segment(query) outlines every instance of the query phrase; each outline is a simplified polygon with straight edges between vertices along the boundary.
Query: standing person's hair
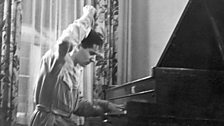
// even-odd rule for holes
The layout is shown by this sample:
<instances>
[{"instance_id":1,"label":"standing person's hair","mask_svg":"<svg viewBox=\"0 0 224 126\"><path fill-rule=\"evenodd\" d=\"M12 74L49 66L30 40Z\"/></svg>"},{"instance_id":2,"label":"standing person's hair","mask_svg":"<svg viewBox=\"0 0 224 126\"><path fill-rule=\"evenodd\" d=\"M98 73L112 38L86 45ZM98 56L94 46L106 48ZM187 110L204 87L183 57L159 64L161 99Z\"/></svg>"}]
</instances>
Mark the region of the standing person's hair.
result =
<instances>
[{"instance_id":1,"label":"standing person's hair","mask_svg":"<svg viewBox=\"0 0 224 126\"><path fill-rule=\"evenodd\" d=\"M103 42L103 40L101 38L101 34L96 32L93 30L91 30L88 36L81 41L81 46L84 48L92 48L94 44L99 45L97 46L102 46Z\"/></svg>"}]
</instances>

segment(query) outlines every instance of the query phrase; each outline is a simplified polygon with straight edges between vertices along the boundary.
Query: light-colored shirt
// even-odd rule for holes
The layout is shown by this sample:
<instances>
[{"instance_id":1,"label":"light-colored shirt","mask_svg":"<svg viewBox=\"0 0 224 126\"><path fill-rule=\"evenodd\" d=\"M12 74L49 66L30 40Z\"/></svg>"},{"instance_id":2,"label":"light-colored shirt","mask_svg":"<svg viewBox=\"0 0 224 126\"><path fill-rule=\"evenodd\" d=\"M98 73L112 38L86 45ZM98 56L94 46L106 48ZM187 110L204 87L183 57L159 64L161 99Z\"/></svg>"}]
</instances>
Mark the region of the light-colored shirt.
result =
<instances>
[{"instance_id":1,"label":"light-colored shirt","mask_svg":"<svg viewBox=\"0 0 224 126\"><path fill-rule=\"evenodd\" d=\"M72 113L76 111L80 102L79 95L79 74L77 65L74 65L72 60L67 53L62 62L57 59L58 52L58 48L53 48L48 51L45 54L42 58L41 62L40 71L38 78L37 84L35 89L34 100L37 109L34 111L30 126L34 126L49 125L49 126L58 125L58 126L65 125L70 125L71 120L68 119ZM62 41L67 40L72 44L75 50L78 44L80 44L83 39L88 36L89 33L94 22L94 12L89 11L85 12L82 17L76 20L65 29L62 34L57 41L58 46ZM96 9L90 8L94 11ZM64 116L66 118L60 118Z\"/></svg>"},{"instance_id":2,"label":"light-colored shirt","mask_svg":"<svg viewBox=\"0 0 224 126\"><path fill-rule=\"evenodd\" d=\"M40 96L44 94L46 89L46 96L50 98L50 99L46 98L47 102L51 101L51 97L55 97L56 96L51 96L48 91L53 91L53 88L57 88L59 87L55 87L65 82L69 88L71 94L77 91L71 91L73 90L77 90L78 86L78 73L77 69L76 72L77 66L74 66L73 62L72 62L70 56L69 58L68 53L65 58L65 64L63 63L56 64L57 50L58 52L57 48L53 48L48 51L42 58L41 64L40 73L35 91L35 93L34 102L38 104L41 102L40 99L44 99L44 96ZM88 10L90 11L84 13L80 18L76 20L65 29L62 33L62 34L57 41L57 44L60 44L62 41L67 40L71 43L75 49L77 49L77 45L80 44L83 39L88 36L89 33L94 23L94 16L95 8L92 8ZM68 106L69 104L69 109L74 108L75 106L76 101L72 101L72 103L65 101L64 101ZM77 96L69 96L69 94L62 94L65 96L59 96L62 97L69 97L73 99ZM58 92L68 92L64 90L66 89L67 90L64 86L60 87L63 88ZM50 107L49 103L43 103ZM65 107L66 112L68 108ZM53 72L52 73L53 68L55 68Z\"/></svg>"}]
</instances>

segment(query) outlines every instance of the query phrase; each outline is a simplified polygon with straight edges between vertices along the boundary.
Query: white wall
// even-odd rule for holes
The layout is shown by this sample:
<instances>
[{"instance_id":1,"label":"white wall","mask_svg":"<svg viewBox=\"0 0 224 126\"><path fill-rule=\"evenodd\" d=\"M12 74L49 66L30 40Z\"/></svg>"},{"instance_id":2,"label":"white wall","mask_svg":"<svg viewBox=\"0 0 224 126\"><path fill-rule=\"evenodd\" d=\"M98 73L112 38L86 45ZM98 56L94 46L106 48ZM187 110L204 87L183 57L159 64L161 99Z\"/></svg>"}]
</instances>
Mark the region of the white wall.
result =
<instances>
[{"instance_id":1,"label":"white wall","mask_svg":"<svg viewBox=\"0 0 224 126\"><path fill-rule=\"evenodd\" d=\"M119 0L119 28L118 51L118 84L120 84L142 78L148 76L150 76L152 72L152 68L155 67L175 27L180 18L181 15L188 1L189 0Z\"/></svg>"},{"instance_id":2,"label":"white wall","mask_svg":"<svg viewBox=\"0 0 224 126\"><path fill-rule=\"evenodd\" d=\"M174 29L182 14L188 1L189 0L142 0L140 1L132 0L131 7L132 7L131 12L131 51L131 65L130 69L131 73L131 80L130 81L138 79L146 76L150 76L152 72L152 68L155 67L168 41L172 34Z\"/></svg>"},{"instance_id":3,"label":"white wall","mask_svg":"<svg viewBox=\"0 0 224 126\"><path fill-rule=\"evenodd\" d=\"M150 57L149 62L150 67L154 67L157 63L168 41L171 36L173 31L177 24L188 1L189 0L150 0L149 5L149 24L148 29L149 27L149 34L148 32L149 38L149 53Z\"/></svg>"},{"instance_id":4,"label":"white wall","mask_svg":"<svg viewBox=\"0 0 224 126\"><path fill-rule=\"evenodd\" d=\"M131 35L131 66L130 70L132 74L131 75L131 80L135 80L146 76L149 75L149 58L150 60L149 50L150 44L149 46L150 36L148 35L150 32L150 28L149 26L150 22L149 20L151 15L148 13L150 8L150 1L148 0L142 0L136 1L138 0L132 0L131 19L131 30L132 28Z\"/></svg>"}]
</instances>

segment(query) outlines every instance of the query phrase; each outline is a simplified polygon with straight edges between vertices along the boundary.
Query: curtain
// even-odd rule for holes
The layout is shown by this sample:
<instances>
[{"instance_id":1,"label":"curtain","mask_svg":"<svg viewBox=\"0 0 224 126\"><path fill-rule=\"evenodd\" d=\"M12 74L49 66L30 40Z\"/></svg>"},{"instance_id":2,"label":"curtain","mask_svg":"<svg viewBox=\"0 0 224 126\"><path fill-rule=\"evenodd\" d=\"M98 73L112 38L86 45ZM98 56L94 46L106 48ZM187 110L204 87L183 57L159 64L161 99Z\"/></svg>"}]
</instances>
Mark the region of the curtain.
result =
<instances>
[{"instance_id":1,"label":"curtain","mask_svg":"<svg viewBox=\"0 0 224 126\"><path fill-rule=\"evenodd\" d=\"M94 4L97 9L97 17L98 15L96 22L95 30L100 33L102 38L104 39L104 43L101 49L101 53L102 57L97 57L97 58L94 70L95 78L94 76L93 91L93 98L105 99L105 92L103 91L109 87L117 84L117 70L118 68L117 63L118 65L117 54L118 30L117 30L119 22L118 19L119 15L118 11L119 7L119 1L117 0L96 0Z\"/></svg>"},{"instance_id":2,"label":"curtain","mask_svg":"<svg viewBox=\"0 0 224 126\"><path fill-rule=\"evenodd\" d=\"M17 106L18 94L18 79L19 63L19 59L18 50L20 41L21 29L21 1L17 0L5 0L4 13L3 22L4 20L4 25L2 31L2 36L1 55L2 53L1 60L1 84L0 82L1 87L0 91L1 95L0 96L2 100L0 102L0 106L1 112L0 114L2 118L0 118L0 124L6 126L10 126L15 125L16 121Z\"/></svg>"}]
</instances>

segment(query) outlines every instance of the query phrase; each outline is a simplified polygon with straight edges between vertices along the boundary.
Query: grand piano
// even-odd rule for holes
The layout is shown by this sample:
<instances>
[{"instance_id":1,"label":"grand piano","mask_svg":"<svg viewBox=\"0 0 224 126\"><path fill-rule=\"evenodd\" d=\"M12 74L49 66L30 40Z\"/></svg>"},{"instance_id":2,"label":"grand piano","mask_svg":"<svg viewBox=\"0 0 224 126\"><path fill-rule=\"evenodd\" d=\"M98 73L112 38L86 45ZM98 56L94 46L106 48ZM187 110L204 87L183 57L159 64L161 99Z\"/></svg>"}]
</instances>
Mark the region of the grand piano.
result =
<instances>
[{"instance_id":1,"label":"grand piano","mask_svg":"<svg viewBox=\"0 0 224 126\"><path fill-rule=\"evenodd\" d=\"M153 73L151 77L148 77L124 84L106 90L106 99L117 104L125 104L126 107L124 112L118 113L107 113L105 116L105 125L124 126L224 126L224 43L223 39L224 35L224 0L189 0L189 1L180 19L157 64L153 69Z\"/></svg>"}]
</instances>

